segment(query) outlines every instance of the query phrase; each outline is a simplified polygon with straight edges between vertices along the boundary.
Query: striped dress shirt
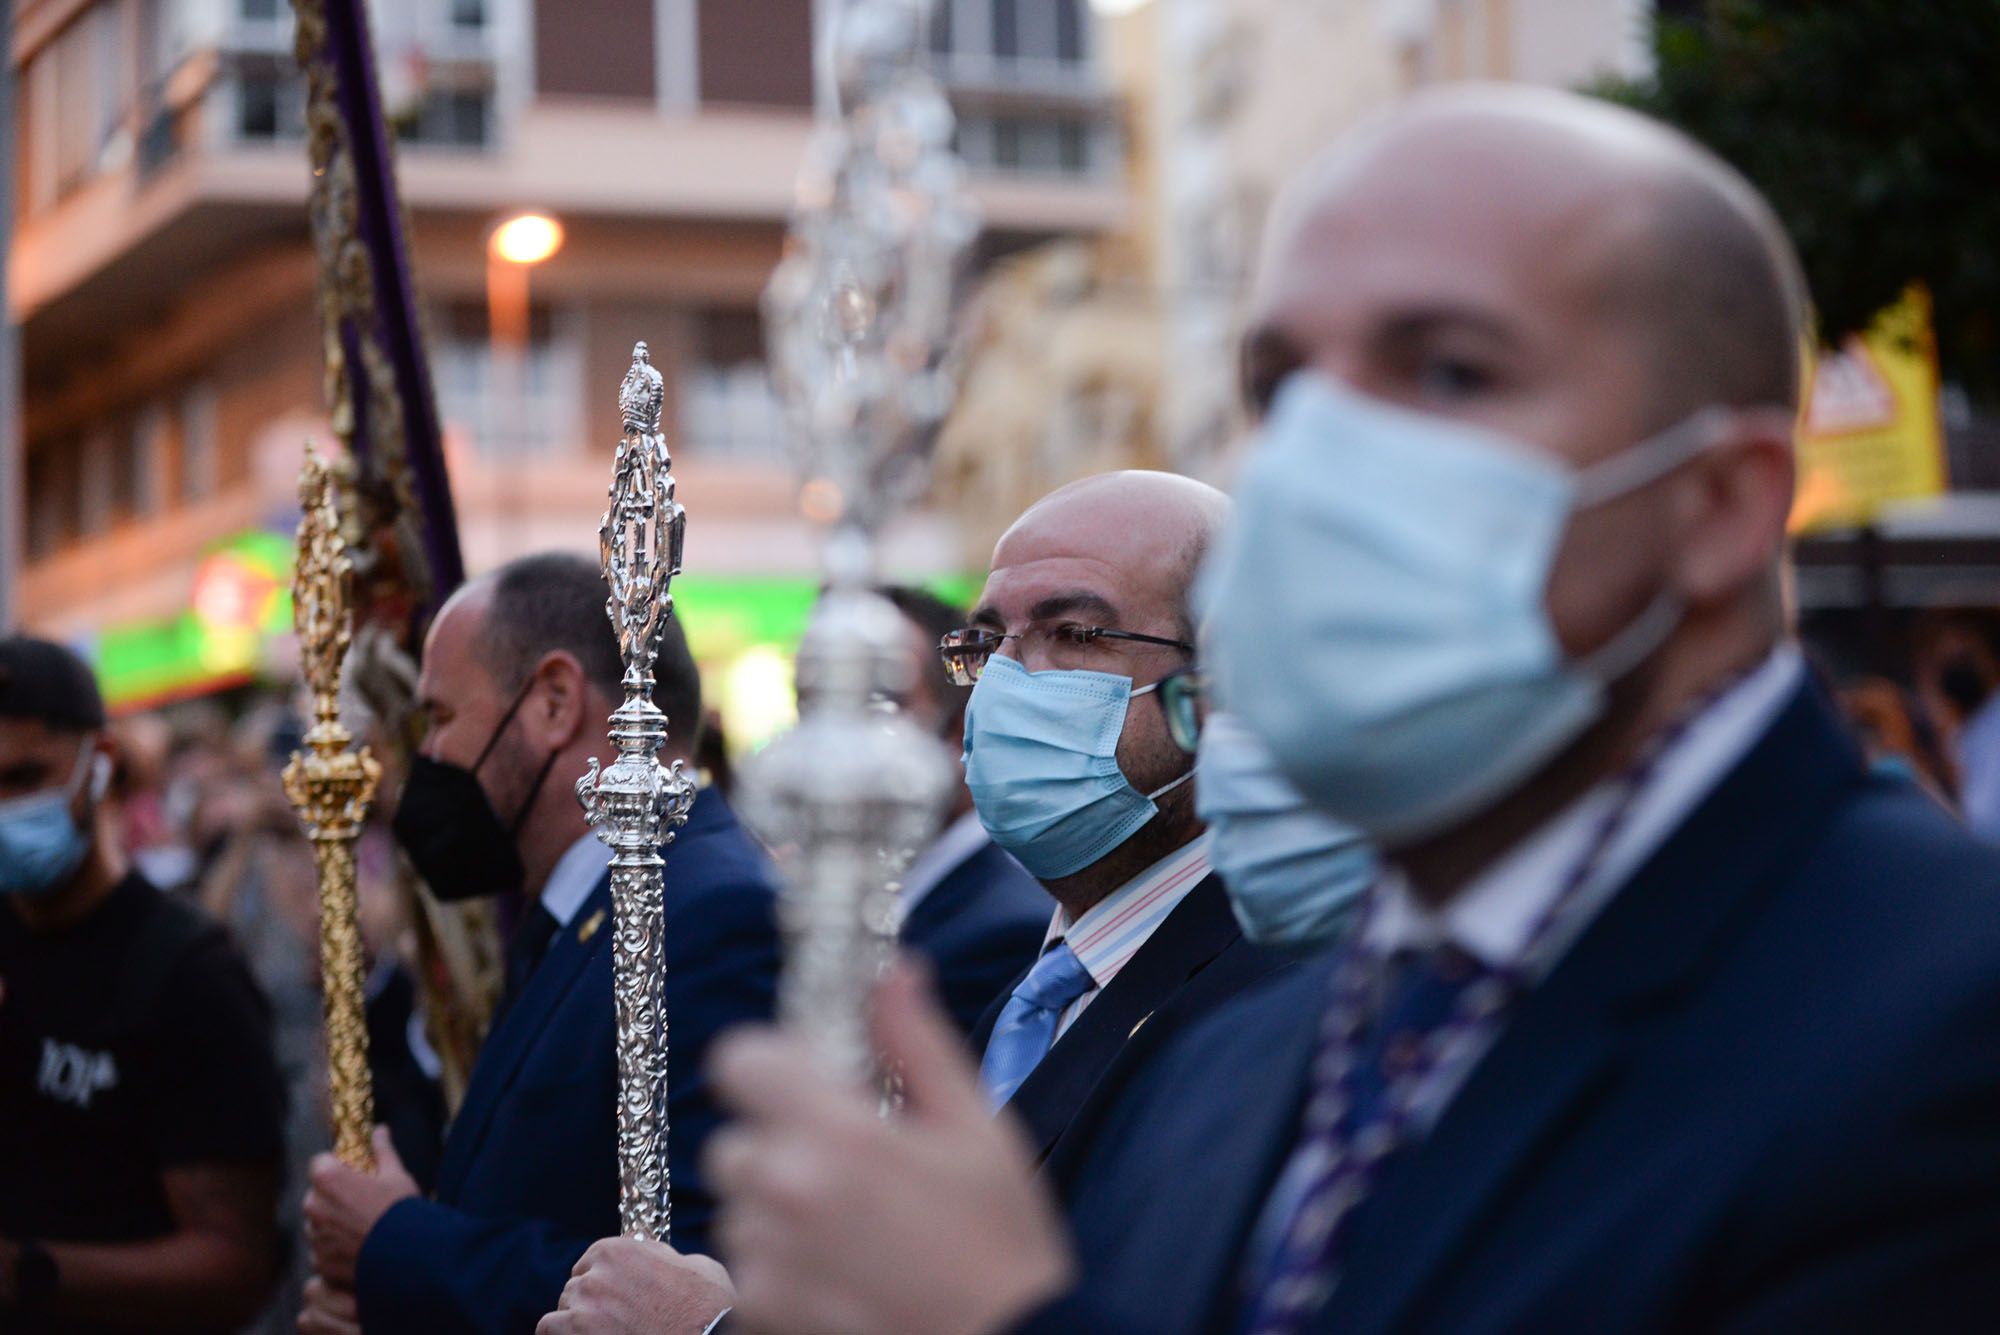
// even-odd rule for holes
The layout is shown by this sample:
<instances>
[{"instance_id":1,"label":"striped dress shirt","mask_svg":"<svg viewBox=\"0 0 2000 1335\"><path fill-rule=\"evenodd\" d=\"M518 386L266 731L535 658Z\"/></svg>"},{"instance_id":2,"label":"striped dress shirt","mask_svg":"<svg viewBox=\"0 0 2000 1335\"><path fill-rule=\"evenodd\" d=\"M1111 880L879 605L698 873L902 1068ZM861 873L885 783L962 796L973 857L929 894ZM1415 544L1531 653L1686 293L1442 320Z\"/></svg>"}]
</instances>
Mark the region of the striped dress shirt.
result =
<instances>
[{"instance_id":1,"label":"striped dress shirt","mask_svg":"<svg viewBox=\"0 0 2000 1335\"><path fill-rule=\"evenodd\" d=\"M1070 923L1066 910L1058 907L1044 942L1044 952L1058 940L1066 941L1092 980L1093 988L1068 1006L1058 1021L1057 1040L1132 958L1185 897L1211 873L1204 839L1198 838L1148 868Z\"/></svg>"}]
</instances>

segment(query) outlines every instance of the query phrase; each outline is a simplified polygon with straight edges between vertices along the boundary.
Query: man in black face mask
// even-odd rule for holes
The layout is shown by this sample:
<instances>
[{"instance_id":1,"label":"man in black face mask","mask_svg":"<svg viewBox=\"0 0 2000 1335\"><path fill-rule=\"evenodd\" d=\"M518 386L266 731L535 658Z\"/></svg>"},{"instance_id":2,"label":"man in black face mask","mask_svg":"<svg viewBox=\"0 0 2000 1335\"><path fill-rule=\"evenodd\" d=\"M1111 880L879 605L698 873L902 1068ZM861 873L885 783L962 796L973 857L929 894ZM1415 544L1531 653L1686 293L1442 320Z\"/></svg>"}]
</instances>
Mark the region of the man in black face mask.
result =
<instances>
[{"instance_id":1,"label":"man in black face mask","mask_svg":"<svg viewBox=\"0 0 2000 1335\"><path fill-rule=\"evenodd\" d=\"M424 1199L378 1128L378 1172L358 1173L326 1155L315 1162L305 1209L316 1268L301 1331L525 1330L556 1304L571 1269L593 1239L618 1232L615 1042L607 849L587 827L573 785L593 757L612 760L605 719L621 699L622 658L603 610L604 587L596 561L554 553L520 559L459 591L438 615L426 643L419 694L430 728L395 812L396 836L434 891L447 900L515 891L527 897L507 949L507 992L447 1136L434 1199ZM713 1203L699 1171L698 1152L718 1121L702 1070L709 1038L732 1024L771 1015L777 965L773 872L715 791L704 791L666 854L666 1014L671 1017L669 1147L675 1244L682 1252L705 1252ZM673 726L661 761L692 756L701 712L698 676L678 626L670 621L660 649L655 698Z\"/></svg>"}]
</instances>

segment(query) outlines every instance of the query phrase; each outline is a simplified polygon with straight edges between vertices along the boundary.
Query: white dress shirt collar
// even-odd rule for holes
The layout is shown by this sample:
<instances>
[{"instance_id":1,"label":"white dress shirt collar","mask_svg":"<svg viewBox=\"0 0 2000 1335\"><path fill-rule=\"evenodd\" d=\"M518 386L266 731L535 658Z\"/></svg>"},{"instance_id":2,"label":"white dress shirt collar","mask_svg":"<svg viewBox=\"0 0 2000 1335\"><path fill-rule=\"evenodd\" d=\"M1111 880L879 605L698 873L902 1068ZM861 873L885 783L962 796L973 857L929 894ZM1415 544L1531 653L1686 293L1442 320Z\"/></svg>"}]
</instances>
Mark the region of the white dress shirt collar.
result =
<instances>
[{"instance_id":1,"label":"white dress shirt collar","mask_svg":"<svg viewBox=\"0 0 2000 1335\"><path fill-rule=\"evenodd\" d=\"M950 823L931 844L927 846L913 859L902 880L898 895L899 920L906 921L917 906L933 889L991 841L976 812L969 810Z\"/></svg>"},{"instance_id":2,"label":"white dress shirt collar","mask_svg":"<svg viewBox=\"0 0 2000 1335\"><path fill-rule=\"evenodd\" d=\"M552 870L540 897L541 904L557 922L559 930L567 927L605 874L613 853L592 831L582 836L565 851Z\"/></svg>"},{"instance_id":3,"label":"white dress shirt collar","mask_svg":"<svg viewBox=\"0 0 2000 1335\"><path fill-rule=\"evenodd\" d=\"M1441 909L1432 910L1414 896L1401 876L1392 873L1385 881L1364 931L1369 947L1386 955L1451 943L1492 967L1544 972L1617 890L1656 852L1759 739L1796 692L1804 673L1802 654L1788 642L1704 709L1657 761L1623 821L1560 923L1553 925L1536 959L1524 959L1534 932L1595 838L1608 807L1619 798L1614 780L1600 783L1495 862Z\"/></svg>"}]
</instances>

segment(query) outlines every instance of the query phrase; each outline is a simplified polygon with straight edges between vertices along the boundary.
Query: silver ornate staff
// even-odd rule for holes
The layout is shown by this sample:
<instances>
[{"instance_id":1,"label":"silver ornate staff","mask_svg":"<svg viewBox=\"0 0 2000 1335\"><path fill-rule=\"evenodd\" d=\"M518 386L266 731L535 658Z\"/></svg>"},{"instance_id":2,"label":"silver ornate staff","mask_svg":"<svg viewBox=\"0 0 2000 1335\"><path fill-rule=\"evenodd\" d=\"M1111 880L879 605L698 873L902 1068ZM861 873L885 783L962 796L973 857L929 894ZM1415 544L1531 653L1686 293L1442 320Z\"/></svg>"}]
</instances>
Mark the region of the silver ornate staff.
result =
<instances>
[{"instance_id":1,"label":"silver ornate staff","mask_svg":"<svg viewBox=\"0 0 2000 1335\"><path fill-rule=\"evenodd\" d=\"M799 440L806 509L830 523L823 559L827 587L805 634L796 665L801 722L745 766L742 810L778 852L788 883L781 909L788 950L779 999L780 1020L803 1035L826 1069L859 1083L875 1069L864 1027L867 993L893 946L896 881L911 855L936 827L953 776L933 737L879 706L909 690L911 672L900 615L870 591L880 524L921 484L925 454L954 394L948 354L955 270L978 227L963 191L963 166L950 149L954 118L942 92L925 72L927 0L845 0L833 21L829 73L837 104L807 155L787 253L765 292L764 314L773 371Z\"/></svg>"},{"instance_id":2,"label":"silver ornate staff","mask_svg":"<svg viewBox=\"0 0 2000 1335\"><path fill-rule=\"evenodd\" d=\"M660 423L664 393L661 375L650 363L646 343L639 342L619 393L623 430L599 535L609 617L618 636L625 665L623 702L610 717L609 736L620 754L602 772L595 757L575 786L589 823L614 853L611 866L619 1091L617 1113L623 1233L666 1242L670 1231L667 1125L668 1046L664 1000L662 859L659 850L685 820L695 797L695 784L677 760L670 769L656 759L670 722L653 702L654 668L661 632L673 608L670 580L680 573L686 512L676 501L671 459Z\"/></svg>"}]
</instances>

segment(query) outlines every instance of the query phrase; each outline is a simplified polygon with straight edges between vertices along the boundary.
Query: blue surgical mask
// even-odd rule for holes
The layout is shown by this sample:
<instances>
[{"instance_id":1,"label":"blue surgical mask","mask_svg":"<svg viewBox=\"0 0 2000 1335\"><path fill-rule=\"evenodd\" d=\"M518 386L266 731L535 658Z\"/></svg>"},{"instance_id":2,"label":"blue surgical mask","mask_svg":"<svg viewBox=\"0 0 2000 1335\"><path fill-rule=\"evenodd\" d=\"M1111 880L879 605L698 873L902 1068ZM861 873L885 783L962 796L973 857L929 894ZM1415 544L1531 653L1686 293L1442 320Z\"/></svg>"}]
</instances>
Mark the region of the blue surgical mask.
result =
<instances>
[{"instance_id":1,"label":"blue surgical mask","mask_svg":"<svg viewBox=\"0 0 2000 1335\"><path fill-rule=\"evenodd\" d=\"M964 732L965 776L979 819L993 840L1041 880L1053 880L1084 870L1123 844L1157 813L1156 799L1187 781L1193 771L1147 795L1134 788L1120 769L1116 755L1130 700L1154 689L1151 685L1134 690L1130 677L1075 669L1029 672L1016 661L995 654L987 662L967 704Z\"/></svg>"},{"instance_id":2,"label":"blue surgical mask","mask_svg":"<svg viewBox=\"0 0 2000 1335\"><path fill-rule=\"evenodd\" d=\"M44 898L68 884L90 849L90 838L71 813L71 803L88 775L94 801L100 800L109 777L109 764L103 757L89 758L91 739L86 737L69 781L60 788L47 789L0 804L0 895L27 899Z\"/></svg>"},{"instance_id":3,"label":"blue surgical mask","mask_svg":"<svg viewBox=\"0 0 2000 1335\"><path fill-rule=\"evenodd\" d=\"M1204 576L1200 592L1214 648L1205 656L1218 692L1272 749L1282 770L1315 805L1391 847L1423 838L1473 816L1517 788L1602 716L1606 686L1649 658L1676 628L1682 608L1665 592L1607 644L1580 661L1566 658L1544 608L1550 572L1571 515L1647 485L1718 442L1716 410L1708 410L1591 468L1574 472L1544 450L1471 426L1366 398L1321 375L1289 376L1238 481L1236 514Z\"/></svg>"},{"instance_id":4,"label":"blue surgical mask","mask_svg":"<svg viewBox=\"0 0 2000 1335\"><path fill-rule=\"evenodd\" d=\"M1208 859L1223 880L1233 912L1249 941L1302 955L1334 944L1351 921L1364 891L1375 881L1381 868L1376 853L1360 833L1311 807L1279 771L1268 748L1232 715L1210 711L1202 728L1195 780L1197 812L1208 827Z\"/></svg>"}]
</instances>

